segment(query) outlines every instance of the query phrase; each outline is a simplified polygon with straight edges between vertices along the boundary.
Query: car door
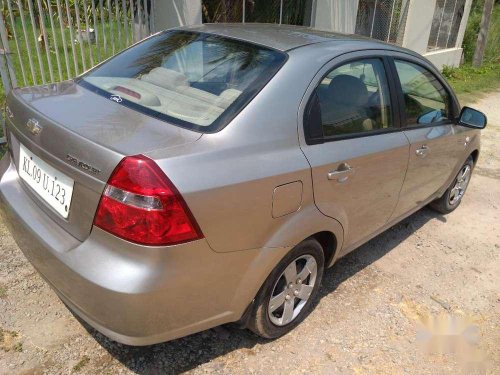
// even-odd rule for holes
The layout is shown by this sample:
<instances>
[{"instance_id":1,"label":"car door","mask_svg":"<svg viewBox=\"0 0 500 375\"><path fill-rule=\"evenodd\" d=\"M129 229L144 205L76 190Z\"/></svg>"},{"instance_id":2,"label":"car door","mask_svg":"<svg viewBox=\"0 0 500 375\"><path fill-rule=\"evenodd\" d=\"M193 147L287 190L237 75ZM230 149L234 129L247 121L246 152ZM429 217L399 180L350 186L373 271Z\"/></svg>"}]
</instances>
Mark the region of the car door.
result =
<instances>
[{"instance_id":1,"label":"car door","mask_svg":"<svg viewBox=\"0 0 500 375\"><path fill-rule=\"evenodd\" d=\"M309 99L304 109L303 120L304 139L300 141L302 149L312 168L314 199L319 210L324 214L340 221L344 230L344 250L350 250L370 237L387 222L396 205L407 167L409 148L408 140L400 130L394 85L388 77L389 66L383 51L377 51L375 55L367 51L344 55L332 61L320 71L306 94Z\"/></svg>"},{"instance_id":2,"label":"car door","mask_svg":"<svg viewBox=\"0 0 500 375\"><path fill-rule=\"evenodd\" d=\"M402 110L402 124L404 131L410 142L410 152L408 169L398 204L392 216L396 218L408 212L429 202L446 183L454 172L456 164L463 153L465 138L460 135L461 131L454 123L454 118L458 115L455 101L446 87L437 74L432 71L430 66L426 66L418 59L405 58L395 58L391 64L395 74Z\"/></svg>"}]
</instances>

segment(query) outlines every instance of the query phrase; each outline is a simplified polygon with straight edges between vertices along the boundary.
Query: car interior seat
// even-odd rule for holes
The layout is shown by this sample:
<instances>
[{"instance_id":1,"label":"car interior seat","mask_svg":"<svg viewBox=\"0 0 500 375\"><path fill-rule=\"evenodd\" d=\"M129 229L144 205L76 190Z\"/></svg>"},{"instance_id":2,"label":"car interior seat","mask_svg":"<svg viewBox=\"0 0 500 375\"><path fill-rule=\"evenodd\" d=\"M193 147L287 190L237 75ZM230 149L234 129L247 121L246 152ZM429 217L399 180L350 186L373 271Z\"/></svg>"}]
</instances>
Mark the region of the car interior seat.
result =
<instances>
[{"instance_id":1,"label":"car interior seat","mask_svg":"<svg viewBox=\"0 0 500 375\"><path fill-rule=\"evenodd\" d=\"M324 134L327 135L361 132L371 130L375 128L375 122L368 116L368 109L369 93L367 88L360 78L348 75L342 74L333 78L329 84L328 88L324 94L321 107L323 124L327 127L331 127L332 134Z\"/></svg>"}]
</instances>

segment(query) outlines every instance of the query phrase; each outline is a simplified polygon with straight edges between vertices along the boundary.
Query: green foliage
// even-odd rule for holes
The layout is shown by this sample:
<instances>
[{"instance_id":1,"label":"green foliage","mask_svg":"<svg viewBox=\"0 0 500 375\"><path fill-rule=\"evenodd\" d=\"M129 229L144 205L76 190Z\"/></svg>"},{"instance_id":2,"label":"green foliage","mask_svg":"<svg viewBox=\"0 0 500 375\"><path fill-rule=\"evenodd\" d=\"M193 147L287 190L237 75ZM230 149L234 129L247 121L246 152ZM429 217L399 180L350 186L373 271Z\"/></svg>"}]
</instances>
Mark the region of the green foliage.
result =
<instances>
[{"instance_id":1,"label":"green foliage","mask_svg":"<svg viewBox=\"0 0 500 375\"><path fill-rule=\"evenodd\" d=\"M6 352L12 351L19 352L23 352L23 346L22 342L18 341L19 340L18 336L19 336L17 332L4 330L0 326L0 349Z\"/></svg>"},{"instance_id":2,"label":"green foliage","mask_svg":"<svg viewBox=\"0 0 500 375\"><path fill-rule=\"evenodd\" d=\"M79 371L90 362L90 358L86 355L82 357L78 363L74 365L73 370L74 372L78 372Z\"/></svg>"},{"instance_id":3,"label":"green foliage","mask_svg":"<svg viewBox=\"0 0 500 375\"><path fill-rule=\"evenodd\" d=\"M500 63L500 3L498 0L494 7L491 21L490 28L488 35L487 44L486 48L485 61L495 63Z\"/></svg>"},{"instance_id":4,"label":"green foliage","mask_svg":"<svg viewBox=\"0 0 500 375\"><path fill-rule=\"evenodd\" d=\"M6 146L7 145L3 144L1 145L0 146L0 159L3 156L6 151ZM2 296L4 293L6 296L6 290L2 291L0 288L0 298L4 298ZM1 125L0 127L0 138L4 137L3 136L3 129ZM3 109L3 106L2 107Z\"/></svg>"},{"instance_id":5,"label":"green foliage","mask_svg":"<svg viewBox=\"0 0 500 375\"><path fill-rule=\"evenodd\" d=\"M497 89L500 87L500 1L496 1L493 11L487 41L484 63L481 68L475 68L471 66L478 35L484 4L484 0L473 0L470 14L463 42L464 56L465 64L458 68L444 66L442 72L453 87L456 93L464 99L471 101L477 98L478 94Z\"/></svg>"},{"instance_id":6,"label":"green foliage","mask_svg":"<svg viewBox=\"0 0 500 375\"><path fill-rule=\"evenodd\" d=\"M6 298L7 296L7 287L1 284L0 285L0 298Z\"/></svg>"},{"instance_id":7,"label":"green foliage","mask_svg":"<svg viewBox=\"0 0 500 375\"><path fill-rule=\"evenodd\" d=\"M3 91L3 87L0 86L0 111L3 112L3 110L5 102L5 95ZM6 297L7 293L6 287L0 286L0 298L2 298ZM6 146L7 145L4 144L0 145L0 158L3 156L6 151ZM4 137L3 136L3 124L0 123L0 138ZM2 118L3 117L3 113L1 113Z\"/></svg>"},{"instance_id":8,"label":"green foliage","mask_svg":"<svg viewBox=\"0 0 500 375\"><path fill-rule=\"evenodd\" d=\"M483 76L489 76L493 73L498 73L498 68L494 63L489 65L485 65L480 68L475 68L469 65L465 65L459 68L455 67L448 66L444 65L442 72L445 77L450 80L456 79L465 81L474 79Z\"/></svg>"},{"instance_id":9,"label":"green foliage","mask_svg":"<svg viewBox=\"0 0 500 375\"><path fill-rule=\"evenodd\" d=\"M243 15L243 3L239 0L234 1L220 0L202 0L202 19L204 23L211 22L241 22ZM245 5L245 22L274 23L279 22L280 12L280 0L254 0L252 1L247 1ZM282 23L289 24L301 25L308 21L304 19L304 9L307 7L308 1L304 0L283 1Z\"/></svg>"},{"instance_id":10,"label":"green foliage","mask_svg":"<svg viewBox=\"0 0 500 375\"><path fill-rule=\"evenodd\" d=\"M472 62L477 41L484 4L484 0L473 0L467 26L465 33L463 42L464 56L465 63L468 63ZM498 0L494 6L487 42L485 57L485 63L500 63L500 3Z\"/></svg>"},{"instance_id":11,"label":"green foliage","mask_svg":"<svg viewBox=\"0 0 500 375\"><path fill-rule=\"evenodd\" d=\"M457 68L451 66L445 65L444 65L442 69L442 73L447 79L451 79L455 76Z\"/></svg>"},{"instance_id":12,"label":"green foliage","mask_svg":"<svg viewBox=\"0 0 500 375\"><path fill-rule=\"evenodd\" d=\"M498 89L500 86L500 63L488 63L479 68L473 68L470 64L466 64L458 68L446 66L444 66L442 72L449 82L457 95L463 99L466 98L466 101L473 101L479 94Z\"/></svg>"},{"instance_id":13,"label":"green foliage","mask_svg":"<svg viewBox=\"0 0 500 375\"><path fill-rule=\"evenodd\" d=\"M466 29L462 46L464 51L464 59L466 63L472 62L473 57L475 48L477 41L477 37L479 32L483 6L484 4L484 0L473 0Z\"/></svg>"},{"instance_id":14,"label":"green foliage","mask_svg":"<svg viewBox=\"0 0 500 375\"><path fill-rule=\"evenodd\" d=\"M72 19L75 19L76 12L78 11L80 22L85 22L85 10L91 18L92 2L94 2L94 6L97 16L100 17L100 10L99 1L95 0L89 0L84 3L82 0L67 0L68 9ZM19 17L20 13L19 4L20 4L25 17L29 17L29 11L28 0L22 0L18 3L17 1L9 0L7 1L11 1L10 5L14 17ZM57 4L57 0L41 0L42 13L47 17L49 12L58 20ZM120 15L122 14L122 1L111 0L110 4L113 15L117 7ZM32 0L32 7L37 23L40 13L37 2L36 0ZM58 0L62 7L63 18L66 18L65 0ZM108 4L106 0L103 0L103 10L105 17L108 12ZM4 18L8 15L6 6L3 7ZM127 1L126 4L128 6Z\"/></svg>"},{"instance_id":15,"label":"green foliage","mask_svg":"<svg viewBox=\"0 0 500 375\"><path fill-rule=\"evenodd\" d=\"M83 0L68 0L69 10L69 19L66 10L66 0L58 0L62 7L61 20L59 19L55 0L41 0L43 17L40 14L37 1L33 1L34 22L32 24L27 0L20 0L26 28L25 36L20 17L21 13L17 1L4 1L0 10L0 16L3 16L9 38L8 42L13 66L19 86L28 86L42 84L42 74L46 81L51 81L49 66L49 57L53 69L54 81L64 80L76 76L92 66L99 60L103 60L127 47L133 40L130 2L125 2L128 22L124 24L123 2L117 0L103 1L103 20L101 20L99 2L96 2L97 32L101 41L97 44L88 43L87 39L83 35L82 43L78 43L78 37L75 4L77 5L81 29L94 26L91 12L92 0L86 1L87 13L83 6ZM0 82L0 111L5 107L5 91ZM49 50L47 54L42 31L41 25L45 26L46 34ZM0 145L0 157L6 152L6 145ZM52 29L49 14L53 16L54 29ZM103 35L105 35L108 48L104 48ZM0 138L4 136L0 124ZM31 52L32 65L30 65L29 58ZM17 44L13 34L19 38ZM36 52L36 46L40 51L40 56ZM60 74L57 61L59 55ZM68 59L65 58L65 46ZM24 69L24 76L22 73L21 64ZM88 17L85 21L85 12ZM62 24L61 29L59 20Z\"/></svg>"}]
</instances>

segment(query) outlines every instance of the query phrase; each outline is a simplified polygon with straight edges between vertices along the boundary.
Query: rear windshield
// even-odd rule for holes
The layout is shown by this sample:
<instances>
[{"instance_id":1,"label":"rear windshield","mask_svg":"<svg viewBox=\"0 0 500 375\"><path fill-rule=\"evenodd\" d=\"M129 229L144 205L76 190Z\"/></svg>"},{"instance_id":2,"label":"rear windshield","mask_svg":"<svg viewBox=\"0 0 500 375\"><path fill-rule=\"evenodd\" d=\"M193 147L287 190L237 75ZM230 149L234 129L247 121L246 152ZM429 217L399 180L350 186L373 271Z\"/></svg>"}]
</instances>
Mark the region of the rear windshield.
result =
<instances>
[{"instance_id":1,"label":"rear windshield","mask_svg":"<svg viewBox=\"0 0 500 375\"><path fill-rule=\"evenodd\" d=\"M220 130L254 97L279 69L286 60L286 54L281 52L249 43L209 34L181 31L169 31L154 36L123 52L80 78L79 84L118 103L144 113L196 131L209 132Z\"/></svg>"}]
</instances>

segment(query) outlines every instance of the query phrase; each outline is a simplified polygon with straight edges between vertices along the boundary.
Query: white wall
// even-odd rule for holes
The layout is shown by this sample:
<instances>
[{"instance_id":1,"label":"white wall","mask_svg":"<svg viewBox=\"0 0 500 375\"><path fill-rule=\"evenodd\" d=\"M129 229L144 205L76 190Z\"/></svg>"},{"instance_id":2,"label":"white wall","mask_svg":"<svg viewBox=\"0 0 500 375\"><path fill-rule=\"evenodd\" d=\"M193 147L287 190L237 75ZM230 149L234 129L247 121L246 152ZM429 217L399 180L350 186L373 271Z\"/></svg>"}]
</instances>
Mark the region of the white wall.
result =
<instances>
[{"instance_id":1,"label":"white wall","mask_svg":"<svg viewBox=\"0 0 500 375\"><path fill-rule=\"evenodd\" d=\"M446 49L437 50L423 54L428 59L441 71L444 65L451 66L459 66L460 64L462 54L463 50L462 48L452 48Z\"/></svg>"},{"instance_id":2,"label":"white wall","mask_svg":"<svg viewBox=\"0 0 500 375\"><path fill-rule=\"evenodd\" d=\"M154 3L154 11L153 9L155 31L158 31L179 26L201 24L202 22L202 13L201 0L156 0Z\"/></svg>"},{"instance_id":3,"label":"white wall","mask_svg":"<svg viewBox=\"0 0 500 375\"><path fill-rule=\"evenodd\" d=\"M435 9L436 0L411 0L409 6L403 42L403 46L419 53L422 54L426 53Z\"/></svg>"},{"instance_id":4,"label":"white wall","mask_svg":"<svg viewBox=\"0 0 500 375\"><path fill-rule=\"evenodd\" d=\"M354 33L355 29L358 6L358 0L318 0L313 1L312 20L311 26L318 29L346 33Z\"/></svg>"}]
</instances>

